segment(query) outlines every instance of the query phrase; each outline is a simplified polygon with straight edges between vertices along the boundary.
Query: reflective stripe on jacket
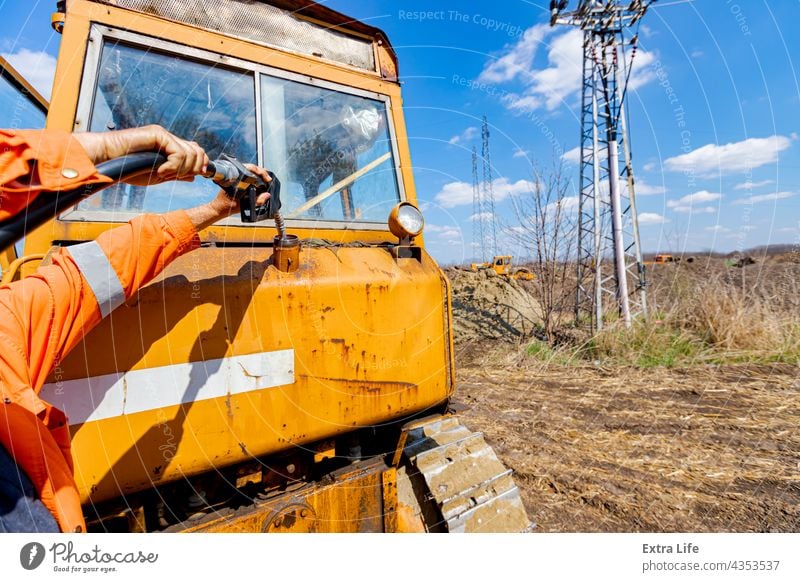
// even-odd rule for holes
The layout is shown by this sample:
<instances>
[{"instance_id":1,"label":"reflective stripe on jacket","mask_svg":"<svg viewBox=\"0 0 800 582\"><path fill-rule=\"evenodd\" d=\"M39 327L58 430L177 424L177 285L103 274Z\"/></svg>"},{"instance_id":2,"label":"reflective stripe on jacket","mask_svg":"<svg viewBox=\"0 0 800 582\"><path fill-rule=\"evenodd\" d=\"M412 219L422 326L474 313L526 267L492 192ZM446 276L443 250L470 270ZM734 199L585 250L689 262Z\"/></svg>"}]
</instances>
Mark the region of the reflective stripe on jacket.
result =
<instances>
[{"instance_id":1,"label":"reflective stripe on jacket","mask_svg":"<svg viewBox=\"0 0 800 582\"><path fill-rule=\"evenodd\" d=\"M0 288L0 442L29 477L46 507L53 513L63 532L86 531L80 501L74 479L67 418L64 413L40 399L38 394L51 370L105 316L163 270L172 260L199 244L196 230L185 211L177 211L162 215L144 215L99 236L97 240L58 250L49 265L40 267L34 275ZM30 166L9 162L3 141L10 132L0 132L0 186L24 176L15 173ZM18 151L25 151L28 161L36 159L40 169L46 165L37 155L51 155L55 146L51 143L38 154L18 142L22 133L35 134L50 132L15 132L13 140ZM18 206L14 191L1 186L0 200ZM78 153L59 151L55 158L63 161ZM55 143L69 147L76 142L57 138ZM83 170L83 181L90 182L94 173ZM24 207L28 199L28 191L18 192ZM53 159L48 157L47 167L52 167ZM64 189L78 186L71 181Z\"/></svg>"}]
</instances>

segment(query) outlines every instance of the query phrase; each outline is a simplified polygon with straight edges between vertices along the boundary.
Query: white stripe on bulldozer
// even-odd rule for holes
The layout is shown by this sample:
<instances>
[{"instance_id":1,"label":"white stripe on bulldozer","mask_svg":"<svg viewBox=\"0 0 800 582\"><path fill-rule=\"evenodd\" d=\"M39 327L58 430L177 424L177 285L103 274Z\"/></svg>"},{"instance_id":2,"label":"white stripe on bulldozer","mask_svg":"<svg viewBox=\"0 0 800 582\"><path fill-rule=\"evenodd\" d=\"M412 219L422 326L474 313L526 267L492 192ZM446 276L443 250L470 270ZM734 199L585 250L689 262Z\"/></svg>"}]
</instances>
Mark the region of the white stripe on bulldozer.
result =
<instances>
[{"instance_id":1,"label":"white stripe on bulldozer","mask_svg":"<svg viewBox=\"0 0 800 582\"><path fill-rule=\"evenodd\" d=\"M170 365L45 384L38 396L65 412L71 425L94 421L187 403L245 393L294 383L294 349L288 349L203 361Z\"/></svg>"}]
</instances>

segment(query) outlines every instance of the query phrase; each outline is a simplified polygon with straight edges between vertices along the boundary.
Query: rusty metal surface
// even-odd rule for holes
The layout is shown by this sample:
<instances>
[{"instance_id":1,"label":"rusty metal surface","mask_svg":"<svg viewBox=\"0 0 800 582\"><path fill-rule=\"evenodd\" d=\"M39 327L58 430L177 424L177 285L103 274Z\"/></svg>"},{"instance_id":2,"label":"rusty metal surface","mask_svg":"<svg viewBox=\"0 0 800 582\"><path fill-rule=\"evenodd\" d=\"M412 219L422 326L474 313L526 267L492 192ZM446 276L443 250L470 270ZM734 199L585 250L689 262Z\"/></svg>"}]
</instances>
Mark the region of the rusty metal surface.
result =
<instances>
[{"instance_id":1,"label":"rusty metal surface","mask_svg":"<svg viewBox=\"0 0 800 582\"><path fill-rule=\"evenodd\" d=\"M336 473L324 483L309 484L296 491L280 494L235 511L229 510L203 516L170 528L174 532L235 533L376 533L383 532L385 527L384 494L386 484L394 481L392 476L384 477L386 466L381 460L371 460L356 463Z\"/></svg>"},{"instance_id":2,"label":"rusty metal surface","mask_svg":"<svg viewBox=\"0 0 800 582\"><path fill-rule=\"evenodd\" d=\"M322 58L365 70L376 71L375 56L372 39L345 33L310 19L298 17L296 12L274 6L272 2L257 2L238 0L95 0L102 3L114 5L144 14L154 15L170 20L244 39L264 45L291 51L304 55Z\"/></svg>"},{"instance_id":3,"label":"rusty metal surface","mask_svg":"<svg viewBox=\"0 0 800 582\"><path fill-rule=\"evenodd\" d=\"M409 483L414 480L414 472L424 480L428 497L437 506L442 523L449 532L519 532L528 530L530 526L519 492L511 476L511 471L506 469L480 433L474 433L462 425L455 416L425 418L409 427L404 453L412 472ZM401 489L400 501L408 497L408 492ZM428 516L429 528L438 524L431 524Z\"/></svg>"},{"instance_id":4,"label":"rusty metal surface","mask_svg":"<svg viewBox=\"0 0 800 582\"><path fill-rule=\"evenodd\" d=\"M161 276L103 322L60 364L60 381L187 363L195 380L218 372L205 362L228 356L294 349L295 383L195 402L183 389L185 404L108 418L72 427L76 479L84 501L100 501L220 467L332 437L362 427L397 419L442 402L450 395L448 339L443 333L444 304L439 268L426 254L423 261L396 262L381 248L303 249L299 271L284 274L269 264L271 249L203 248L177 260Z\"/></svg>"},{"instance_id":5,"label":"rusty metal surface","mask_svg":"<svg viewBox=\"0 0 800 582\"><path fill-rule=\"evenodd\" d=\"M387 533L394 533L398 531L398 519L397 515L398 505L397 478L397 471L393 466L383 472L382 478L383 488L383 497L384 531Z\"/></svg>"}]
</instances>

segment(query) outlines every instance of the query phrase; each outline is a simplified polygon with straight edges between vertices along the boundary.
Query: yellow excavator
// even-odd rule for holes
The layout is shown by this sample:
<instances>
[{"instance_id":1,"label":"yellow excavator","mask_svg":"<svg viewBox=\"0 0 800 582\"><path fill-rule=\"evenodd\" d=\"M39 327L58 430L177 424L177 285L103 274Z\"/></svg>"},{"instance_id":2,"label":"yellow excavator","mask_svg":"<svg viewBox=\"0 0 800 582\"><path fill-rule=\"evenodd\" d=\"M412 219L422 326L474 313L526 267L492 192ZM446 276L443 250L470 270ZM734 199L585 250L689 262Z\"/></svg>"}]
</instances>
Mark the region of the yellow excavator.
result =
<instances>
[{"instance_id":1,"label":"yellow excavator","mask_svg":"<svg viewBox=\"0 0 800 582\"><path fill-rule=\"evenodd\" d=\"M530 281L535 279L535 275L528 269L523 267L513 268L513 257L509 255L501 255L494 257L491 263L471 263L470 268L473 272L486 269L492 269L497 275L511 278L517 280L521 280Z\"/></svg>"},{"instance_id":2,"label":"yellow excavator","mask_svg":"<svg viewBox=\"0 0 800 582\"><path fill-rule=\"evenodd\" d=\"M75 474L90 531L315 532L486 531L517 532L531 527L512 476L483 438L448 411L455 381L449 281L425 249L403 113L397 58L384 32L306 0L70 0L60 2L51 22L62 37L46 127L76 131L104 131L154 123L201 144L212 158L257 163L272 170L282 183L280 237L273 222L231 218L201 233L202 247L175 261L155 280L101 323L54 371L40 396L67 412L72 437ZM86 241L136 215L192 206L218 189L209 180L141 188L120 183L81 201L27 234L22 256L7 258L4 280L24 279L54 248Z\"/></svg>"}]
</instances>

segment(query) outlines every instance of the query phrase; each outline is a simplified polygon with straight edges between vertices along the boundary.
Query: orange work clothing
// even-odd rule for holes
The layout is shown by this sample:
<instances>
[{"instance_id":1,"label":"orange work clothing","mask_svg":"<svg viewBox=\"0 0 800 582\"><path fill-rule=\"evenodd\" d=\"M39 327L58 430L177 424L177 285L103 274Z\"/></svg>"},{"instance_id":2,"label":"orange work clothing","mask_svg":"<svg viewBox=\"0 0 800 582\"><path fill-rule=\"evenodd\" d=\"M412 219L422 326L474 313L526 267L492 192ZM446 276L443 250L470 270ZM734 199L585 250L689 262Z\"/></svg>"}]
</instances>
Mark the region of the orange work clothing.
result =
<instances>
[{"instance_id":1,"label":"orange work clothing","mask_svg":"<svg viewBox=\"0 0 800 582\"><path fill-rule=\"evenodd\" d=\"M74 478L67 418L64 413L40 399L38 394L51 370L115 306L103 288L107 283L118 290L113 302L118 304L130 297L175 258L199 244L196 229L185 212L181 210L162 215L144 215L99 236L95 241L60 249L52 255L52 263L39 268L34 275L0 288L0 442L31 480L42 502L54 515L63 532L85 531L85 524ZM28 164L20 164L8 157L3 139L28 162L35 160L40 183L49 185L58 184L67 190L97 179L93 167L80 166L81 177L62 184L56 176L60 171L53 160L78 165L81 155L87 160L86 154L73 148L75 142L57 137L51 142L47 136L34 136L34 142L26 141L34 132L0 132L0 184L3 199L12 209L21 205L16 195L27 202L29 191L6 188L30 171ZM37 143L48 143L40 151ZM55 156L45 161L40 155Z\"/></svg>"},{"instance_id":2,"label":"orange work clothing","mask_svg":"<svg viewBox=\"0 0 800 582\"><path fill-rule=\"evenodd\" d=\"M97 173L96 168L78 141L68 132L60 130L8 130L0 129L0 220L4 220L20 212L34 200L42 190L53 191L68 191L89 183L111 183L110 179Z\"/></svg>"}]
</instances>

